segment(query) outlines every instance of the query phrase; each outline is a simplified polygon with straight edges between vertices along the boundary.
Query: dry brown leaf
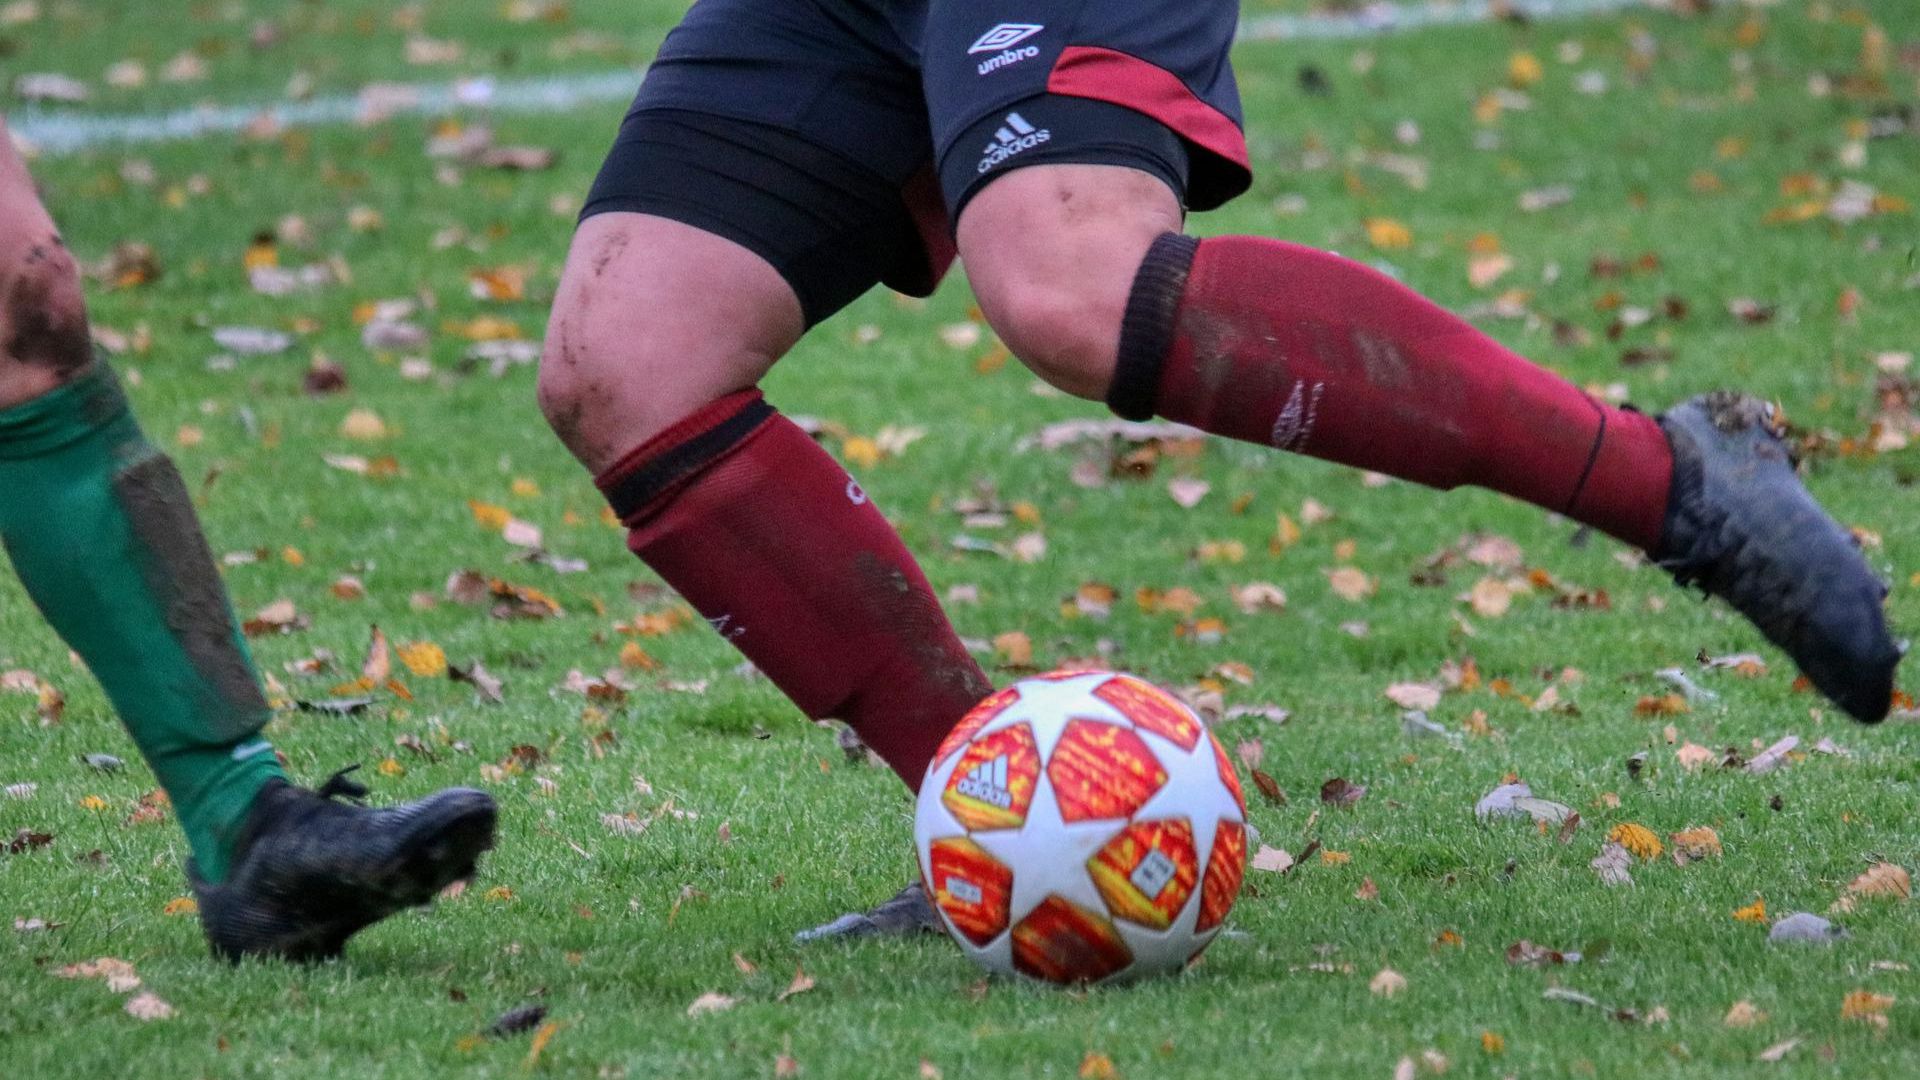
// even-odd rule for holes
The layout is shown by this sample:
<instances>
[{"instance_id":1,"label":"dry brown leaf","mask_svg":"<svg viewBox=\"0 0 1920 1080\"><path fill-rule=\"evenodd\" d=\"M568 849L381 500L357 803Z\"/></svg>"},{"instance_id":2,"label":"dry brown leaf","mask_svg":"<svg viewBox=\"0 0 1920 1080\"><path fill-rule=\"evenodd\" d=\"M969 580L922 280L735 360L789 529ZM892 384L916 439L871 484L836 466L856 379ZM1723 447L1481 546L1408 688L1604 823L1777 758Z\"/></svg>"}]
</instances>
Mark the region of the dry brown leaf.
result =
<instances>
[{"instance_id":1,"label":"dry brown leaf","mask_svg":"<svg viewBox=\"0 0 1920 1080\"><path fill-rule=\"evenodd\" d=\"M1385 695L1389 700L1404 709L1429 711L1438 707L1442 694L1442 689L1438 684L1425 682L1403 682L1392 684L1386 688Z\"/></svg>"},{"instance_id":2,"label":"dry brown leaf","mask_svg":"<svg viewBox=\"0 0 1920 1080\"><path fill-rule=\"evenodd\" d=\"M1857 989L1848 993L1843 999L1840 1015L1842 1019L1861 1021L1885 1030L1888 1025L1887 1011L1897 1002L1895 996L1878 994L1864 989Z\"/></svg>"},{"instance_id":3,"label":"dry brown leaf","mask_svg":"<svg viewBox=\"0 0 1920 1080\"><path fill-rule=\"evenodd\" d=\"M1723 1019L1724 1026L1731 1028L1749 1028L1764 1022L1768 1015L1753 1005L1751 1001L1742 999L1732 1006Z\"/></svg>"},{"instance_id":4,"label":"dry brown leaf","mask_svg":"<svg viewBox=\"0 0 1920 1080\"><path fill-rule=\"evenodd\" d=\"M1687 742L1675 750L1675 755L1680 765L1687 770L1696 770L1717 759L1715 752L1703 746L1691 742Z\"/></svg>"},{"instance_id":5,"label":"dry brown leaf","mask_svg":"<svg viewBox=\"0 0 1920 1080\"><path fill-rule=\"evenodd\" d=\"M1467 599L1474 612L1484 618L1498 618L1507 613L1512 606L1513 590L1503 579L1487 576L1477 581L1467 595Z\"/></svg>"},{"instance_id":6,"label":"dry brown leaf","mask_svg":"<svg viewBox=\"0 0 1920 1080\"><path fill-rule=\"evenodd\" d=\"M1719 857L1722 853L1722 846L1716 831L1710 827L1698 826L1670 834L1670 839L1673 845L1673 857L1676 863L1684 866L1690 861Z\"/></svg>"},{"instance_id":7,"label":"dry brown leaf","mask_svg":"<svg viewBox=\"0 0 1920 1080\"><path fill-rule=\"evenodd\" d=\"M1850 882L1845 891L1850 895L1868 897L1893 897L1906 900L1911 894L1911 884L1908 870L1886 861L1874 865Z\"/></svg>"},{"instance_id":8,"label":"dry brown leaf","mask_svg":"<svg viewBox=\"0 0 1920 1080\"><path fill-rule=\"evenodd\" d=\"M1377 996L1390 998L1407 989L1407 979L1400 973L1390 968L1383 968L1369 981L1369 990Z\"/></svg>"},{"instance_id":9,"label":"dry brown leaf","mask_svg":"<svg viewBox=\"0 0 1920 1080\"><path fill-rule=\"evenodd\" d=\"M685 1012L688 1017L697 1017L708 1014L725 1011L737 1004L737 998L716 992L708 992L702 994L691 1003Z\"/></svg>"},{"instance_id":10,"label":"dry brown leaf","mask_svg":"<svg viewBox=\"0 0 1920 1080\"><path fill-rule=\"evenodd\" d=\"M167 1002L150 991L144 991L131 997L125 1004L124 1009L128 1015L144 1022L168 1019L174 1015L174 1008Z\"/></svg>"},{"instance_id":11,"label":"dry brown leaf","mask_svg":"<svg viewBox=\"0 0 1920 1080\"><path fill-rule=\"evenodd\" d=\"M1374 594L1377 588L1377 581L1373 578L1357 568L1348 566L1325 571L1332 591L1342 598L1352 602L1358 602L1366 599Z\"/></svg>"},{"instance_id":12,"label":"dry brown leaf","mask_svg":"<svg viewBox=\"0 0 1920 1080\"><path fill-rule=\"evenodd\" d=\"M1014 667L1027 667L1032 665L1034 653L1030 637L1024 631L1010 631L995 636L992 643L995 654L1003 664Z\"/></svg>"},{"instance_id":13,"label":"dry brown leaf","mask_svg":"<svg viewBox=\"0 0 1920 1080\"><path fill-rule=\"evenodd\" d=\"M1759 1053L1756 1057L1757 1061L1770 1063L1777 1062L1783 1059L1800 1044L1802 1038L1794 1037L1774 1044Z\"/></svg>"},{"instance_id":14,"label":"dry brown leaf","mask_svg":"<svg viewBox=\"0 0 1920 1080\"><path fill-rule=\"evenodd\" d=\"M362 665L362 678L373 684L383 683L391 676L391 653L387 638L384 633L377 625L373 625L367 656Z\"/></svg>"},{"instance_id":15,"label":"dry brown leaf","mask_svg":"<svg viewBox=\"0 0 1920 1080\"><path fill-rule=\"evenodd\" d=\"M797 967L795 974L788 987L776 996L776 1002L783 1002L795 996L809 991L815 988L816 980L805 973L803 969Z\"/></svg>"},{"instance_id":16,"label":"dry brown leaf","mask_svg":"<svg viewBox=\"0 0 1920 1080\"><path fill-rule=\"evenodd\" d=\"M1289 853L1282 849L1263 844L1258 850L1251 861L1252 869L1270 872L1283 873L1294 865L1294 859Z\"/></svg>"}]
</instances>

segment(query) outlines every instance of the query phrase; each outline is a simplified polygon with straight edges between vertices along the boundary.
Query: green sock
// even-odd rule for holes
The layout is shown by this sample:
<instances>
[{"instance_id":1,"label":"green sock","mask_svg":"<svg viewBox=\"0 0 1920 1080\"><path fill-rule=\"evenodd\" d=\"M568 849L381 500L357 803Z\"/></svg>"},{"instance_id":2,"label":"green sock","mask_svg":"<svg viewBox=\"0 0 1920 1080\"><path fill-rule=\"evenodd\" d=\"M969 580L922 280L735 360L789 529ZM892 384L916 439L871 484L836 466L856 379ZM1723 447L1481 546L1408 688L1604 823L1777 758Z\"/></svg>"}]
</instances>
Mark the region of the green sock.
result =
<instances>
[{"instance_id":1,"label":"green sock","mask_svg":"<svg viewBox=\"0 0 1920 1080\"><path fill-rule=\"evenodd\" d=\"M0 536L30 597L58 633L89 665L174 805L201 877L212 884L224 880L241 825L261 786L283 775L270 744L258 735L270 713L185 487L169 459L146 440L109 368L100 363L69 385L0 413Z\"/></svg>"}]
</instances>

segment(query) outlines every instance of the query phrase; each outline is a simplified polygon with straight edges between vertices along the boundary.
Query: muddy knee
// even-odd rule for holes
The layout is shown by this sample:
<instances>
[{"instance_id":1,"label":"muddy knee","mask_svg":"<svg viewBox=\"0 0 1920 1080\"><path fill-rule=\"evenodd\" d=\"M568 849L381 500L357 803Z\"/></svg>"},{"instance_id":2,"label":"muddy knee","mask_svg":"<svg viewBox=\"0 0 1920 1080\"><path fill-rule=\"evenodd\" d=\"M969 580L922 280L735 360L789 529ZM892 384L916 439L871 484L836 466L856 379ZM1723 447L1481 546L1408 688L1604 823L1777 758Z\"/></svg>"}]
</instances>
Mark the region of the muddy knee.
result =
<instances>
[{"instance_id":1,"label":"muddy knee","mask_svg":"<svg viewBox=\"0 0 1920 1080\"><path fill-rule=\"evenodd\" d=\"M77 265L57 235L50 233L13 249L0 269L0 364L12 361L68 376L85 368L92 359L84 302Z\"/></svg>"}]
</instances>

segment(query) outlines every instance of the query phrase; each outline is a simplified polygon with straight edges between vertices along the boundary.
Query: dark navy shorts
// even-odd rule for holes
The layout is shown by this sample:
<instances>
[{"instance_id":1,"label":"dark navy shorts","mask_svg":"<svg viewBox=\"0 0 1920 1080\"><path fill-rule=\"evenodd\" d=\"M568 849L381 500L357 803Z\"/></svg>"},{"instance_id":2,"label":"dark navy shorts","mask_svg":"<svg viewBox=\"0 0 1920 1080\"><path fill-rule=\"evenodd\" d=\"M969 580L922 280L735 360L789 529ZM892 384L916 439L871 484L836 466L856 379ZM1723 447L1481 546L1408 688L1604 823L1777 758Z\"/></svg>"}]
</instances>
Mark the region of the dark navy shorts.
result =
<instances>
[{"instance_id":1,"label":"dark navy shorts","mask_svg":"<svg viewBox=\"0 0 1920 1080\"><path fill-rule=\"evenodd\" d=\"M664 215L735 240L768 260L796 290L811 326L879 282L916 296L930 292L953 260L952 226L969 198L998 174L1033 163L1086 162L1132 166L1162 177L1192 210L1212 209L1244 191L1251 180L1238 95L1228 57L1238 18L1238 0L698 0L661 47L588 198L582 217L612 210Z\"/></svg>"}]
</instances>

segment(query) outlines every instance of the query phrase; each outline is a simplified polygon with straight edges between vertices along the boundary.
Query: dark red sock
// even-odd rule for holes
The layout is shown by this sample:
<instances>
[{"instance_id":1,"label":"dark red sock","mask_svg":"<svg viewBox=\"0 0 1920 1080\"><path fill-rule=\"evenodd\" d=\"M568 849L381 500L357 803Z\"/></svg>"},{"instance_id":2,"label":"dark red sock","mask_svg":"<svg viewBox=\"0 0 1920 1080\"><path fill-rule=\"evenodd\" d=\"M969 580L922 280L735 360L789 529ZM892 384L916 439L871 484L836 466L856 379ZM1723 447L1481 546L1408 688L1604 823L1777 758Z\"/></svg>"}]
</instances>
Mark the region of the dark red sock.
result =
<instances>
[{"instance_id":1,"label":"dark red sock","mask_svg":"<svg viewBox=\"0 0 1920 1080\"><path fill-rule=\"evenodd\" d=\"M595 480L629 529L629 546L811 717L844 719L916 791L939 743L957 720L992 687L958 639L914 559L856 482L807 435L751 390L727 396L686 418L632 452Z\"/></svg>"},{"instance_id":2,"label":"dark red sock","mask_svg":"<svg viewBox=\"0 0 1920 1080\"><path fill-rule=\"evenodd\" d=\"M1436 487L1481 485L1561 513L1648 550L1661 541L1672 458L1664 435L1650 417L1602 404L1558 376L1512 353L1469 324L1383 274L1331 253L1263 238L1229 237L1200 240L1168 233L1155 242L1134 283L1109 403L1120 415L1141 420L1154 413L1214 433L1378 471Z\"/></svg>"}]
</instances>

